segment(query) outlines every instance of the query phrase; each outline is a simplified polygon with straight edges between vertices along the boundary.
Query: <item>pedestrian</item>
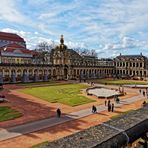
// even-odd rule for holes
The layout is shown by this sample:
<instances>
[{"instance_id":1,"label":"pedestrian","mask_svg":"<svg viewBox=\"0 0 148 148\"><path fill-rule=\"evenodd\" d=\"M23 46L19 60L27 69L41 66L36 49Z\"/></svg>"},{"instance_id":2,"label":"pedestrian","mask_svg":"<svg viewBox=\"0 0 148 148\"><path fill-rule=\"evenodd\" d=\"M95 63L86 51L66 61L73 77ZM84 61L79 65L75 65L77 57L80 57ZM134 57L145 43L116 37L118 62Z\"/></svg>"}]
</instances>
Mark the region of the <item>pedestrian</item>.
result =
<instances>
[{"instance_id":1,"label":"pedestrian","mask_svg":"<svg viewBox=\"0 0 148 148\"><path fill-rule=\"evenodd\" d=\"M141 93L141 89L140 88L139 93Z\"/></svg>"},{"instance_id":2,"label":"pedestrian","mask_svg":"<svg viewBox=\"0 0 148 148\"><path fill-rule=\"evenodd\" d=\"M96 113L97 109L93 104L92 109L92 113Z\"/></svg>"},{"instance_id":3,"label":"pedestrian","mask_svg":"<svg viewBox=\"0 0 148 148\"><path fill-rule=\"evenodd\" d=\"M145 96L145 91L143 91L143 96Z\"/></svg>"},{"instance_id":4,"label":"pedestrian","mask_svg":"<svg viewBox=\"0 0 148 148\"><path fill-rule=\"evenodd\" d=\"M94 104L92 107L92 113L94 113Z\"/></svg>"},{"instance_id":5,"label":"pedestrian","mask_svg":"<svg viewBox=\"0 0 148 148\"><path fill-rule=\"evenodd\" d=\"M114 104L113 102L111 107L112 113L114 110Z\"/></svg>"},{"instance_id":6,"label":"pedestrian","mask_svg":"<svg viewBox=\"0 0 148 148\"><path fill-rule=\"evenodd\" d=\"M61 115L61 111L58 107L57 112L57 117L59 117L60 119Z\"/></svg>"},{"instance_id":7,"label":"pedestrian","mask_svg":"<svg viewBox=\"0 0 148 148\"><path fill-rule=\"evenodd\" d=\"M110 104L110 100L108 100L108 106Z\"/></svg>"},{"instance_id":8,"label":"pedestrian","mask_svg":"<svg viewBox=\"0 0 148 148\"><path fill-rule=\"evenodd\" d=\"M97 109L95 105L94 107L94 113L98 112L97 111Z\"/></svg>"},{"instance_id":9,"label":"pedestrian","mask_svg":"<svg viewBox=\"0 0 148 148\"><path fill-rule=\"evenodd\" d=\"M107 100L105 100L105 107L107 104Z\"/></svg>"},{"instance_id":10,"label":"pedestrian","mask_svg":"<svg viewBox=\"0 0 148 148\"><path fill-rule=\"evenodd\" d=\"M111 104L108 104L108 112L112 111L111 110Z\"/></svg>"},{"instance_id":11,"label":"pedestrian","mask_svg":"<svg viewBox=\"0 0 148 148\"><path fill-rule=\"evenodd\" d=\"M116 99L116 103L120 103L120 100L118 96Z\"/></svg>"},{"instance_id":12,"label":"pedestrian","mask_svg":"<svg viewBox=\"0 0 148 148\"><path fill-rule=\"evenodd\" d=\"M143 107L146 105L146 101L145 101L142 103Z\"/></svg>"}]
</instances>

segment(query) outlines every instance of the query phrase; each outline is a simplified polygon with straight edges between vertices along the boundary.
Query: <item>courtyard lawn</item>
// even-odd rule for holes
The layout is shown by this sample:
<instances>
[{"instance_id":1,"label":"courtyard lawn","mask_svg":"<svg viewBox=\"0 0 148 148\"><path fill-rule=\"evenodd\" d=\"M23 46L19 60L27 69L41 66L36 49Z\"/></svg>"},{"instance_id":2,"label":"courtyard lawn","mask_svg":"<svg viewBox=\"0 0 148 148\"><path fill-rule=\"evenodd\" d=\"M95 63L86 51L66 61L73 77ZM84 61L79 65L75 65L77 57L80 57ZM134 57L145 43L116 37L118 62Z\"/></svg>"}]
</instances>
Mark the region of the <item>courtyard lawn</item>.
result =
<instances>
[{"instance_id":1,"label":"courtyard lawn","mask_svg":"<svg viewBox=\"0 0 148 148\"><path fill-rule=\"evenodd\" d=\"M116 85L130 84L139 84L144 85L148 84L148 81L132 80L120 80L106 79L100 79L95 82L102 84Z\"/></svg>"},{"instance_id":2,"label":"courtyard lawn","mask_svg":"<svg viewBox=\"0 0 148 148\"><path fill-rule=\"evenodd\" d=\"M23 115L19 112L15 110L10 108L11 107L5 106L0 106L0 122L14 119L22 116Z\"/></svg>"},{"instance_id":3,"label":"courtyard lawn","mask_svg":"<svg viewBox=\"0 0 148 148\"><path fill-rule=\"evenodd\" d=\"M47 84L52 85L58 84L58 82L50 81L48 82L36 82L32 83L34 82L29 83L25 83L17 84L18 86L22 86L29 87L43 85L49 85Z\"/></svg>"},{"instance_id":4,"label":"courtyard lawn","mask_svg":"<svg viewBox=\"0 0 148 148\"><path fill-rule=\"evenodd\" d=\"M60 103L65 104L71 106L76 106L92 102L96 101L94 100L92 100L80 94L82 89L88 88L88 86L81 84L67 84L63 85L59 85L43 87L38 87L22 89L20 91L24 93L26 93L39 98L47 101L53 103Z\"/></svg>"}]
</instances>

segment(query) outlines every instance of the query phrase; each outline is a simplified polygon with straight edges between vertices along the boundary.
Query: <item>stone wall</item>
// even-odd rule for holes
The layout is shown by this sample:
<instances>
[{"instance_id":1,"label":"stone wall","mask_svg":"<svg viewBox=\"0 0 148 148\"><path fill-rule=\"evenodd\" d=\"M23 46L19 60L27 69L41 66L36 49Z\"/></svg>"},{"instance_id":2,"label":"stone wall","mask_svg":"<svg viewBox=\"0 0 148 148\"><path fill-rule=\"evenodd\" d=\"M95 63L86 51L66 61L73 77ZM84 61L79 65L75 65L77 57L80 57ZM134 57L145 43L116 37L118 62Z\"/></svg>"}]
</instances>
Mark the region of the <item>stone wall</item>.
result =
<instances>
[{"instance_id":1,"label":"stone wall","mask_svg":"<svg viewBox=\"0 0 148 148\"><path fill-rule=\"evenodd\" d=\"M119 148L124 147L128 144L131 143L140 137L145 133L148 132L148 106L146 106L141 109L128 113L117 118L113 120L111 120L100 125L95 126L85 130L66 137L60 139L52 142L50 142L43 148L111 148L111 147L115 148Z\"/></svg>"}]
</instances>

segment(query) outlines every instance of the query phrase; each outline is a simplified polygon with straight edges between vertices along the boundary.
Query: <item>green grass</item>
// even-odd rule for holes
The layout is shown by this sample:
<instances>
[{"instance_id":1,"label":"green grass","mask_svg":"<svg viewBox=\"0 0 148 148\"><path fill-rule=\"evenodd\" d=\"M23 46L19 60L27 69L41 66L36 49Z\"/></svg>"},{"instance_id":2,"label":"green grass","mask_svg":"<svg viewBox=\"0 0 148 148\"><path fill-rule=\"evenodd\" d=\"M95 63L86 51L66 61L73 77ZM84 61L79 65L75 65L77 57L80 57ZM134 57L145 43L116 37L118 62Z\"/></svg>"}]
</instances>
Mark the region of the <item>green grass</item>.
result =
<instances>
[{"instance_id":1,"label":"green grass","mask_svg":"<svg viewBox=\"0 0 148 148\"><path fill-rule=\"evenodd\" d=\"M39 98L47 101L53 103L60 103L65 104L71 106L76 106L92 102L95 100L92 100L84 96L80 95L81 88L82 89L88 88L88 86L81 84L66 84L64 85L58 85L52 86L40 87L28 88L19 90L24 93L26 93Z\"/></svg>"},{"instance_id":2,"label":"green grass","mask_svg":"<svg viewBox=\"0 0 148 148\"><path fill-rule=\"evenodd\" d=\"M22 116L23 115L19 112L15 110L10 108L11 107L5 106L0 106L0 122L14 119Z\"/></svg>"},{"instance_id":3,"label":"green grass","mask_svg":"<svg viewBox=\"0 0 148 148\"><path fill-rule=\"evenodd\" d=\"M46 141L32 146L29 148L41 148L49 143L47 142L49 141Z\"/></svg>"},{"instance_id":4,"label":"green grass","mask_svg":"<svg viewBox=\"0 0 148 148\"><path fill-rule=\"evenodd\" d=\"M50 82L38 82L30 83L26 83L16 84L19 86L25 86L30 87L31 86L40 85L49 84L49 85L53 84L57 84L59 83L52 81L48 81Z\"/></svg>"},{"instance_id":5,"label":"green grass","mask_svg":"<svg viewBox=\"0 0 148 148\"><path fill-rule=\"evenodd\" d=\"M111 117L111 119L115 119L121 116L135 111L136 110L130 109L132 110L129 110L125 112L119 114Z\"/></svg>"},{"instance_id":6,"label":"green grass","mask_svg":"<svg viewBox=\"0 0 148 148\"><path fill-rule=\"evenodd\" d=\"M130 84L140 84L144 85L148 84L148 82L146 81L132 80L119 80L105 79L101 79L96 81L97 83L106 84L111 84L109 85L113 84L111 85L117 85Z\"/></svg>"}]
</instances>

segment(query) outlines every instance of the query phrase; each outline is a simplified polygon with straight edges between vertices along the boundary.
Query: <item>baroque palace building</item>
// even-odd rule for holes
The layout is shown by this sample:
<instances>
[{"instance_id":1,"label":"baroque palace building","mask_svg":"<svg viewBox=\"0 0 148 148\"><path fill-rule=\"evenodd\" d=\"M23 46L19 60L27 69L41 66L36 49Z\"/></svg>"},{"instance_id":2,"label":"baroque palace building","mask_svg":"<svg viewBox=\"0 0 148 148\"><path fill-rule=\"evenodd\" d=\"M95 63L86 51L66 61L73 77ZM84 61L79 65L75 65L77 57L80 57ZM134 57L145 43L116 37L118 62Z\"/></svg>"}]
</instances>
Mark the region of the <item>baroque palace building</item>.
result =
<instances>
[{"instance_id":1,"label":"baroque palace building","mask_svg":"<svg viewBox=\"0 0 148 148\"><path fill-rule=\"evenodd\" d=\"M0 83L6 83L29 82L45 81L54 80L77 79L83 80L96 78L113 77L133 76L142 77L148 77L148 58L142 55L134 55L128 56L122 55L118 56L114 59L99 59L95 57L91 56L82 56L72 49L68 49L68 48L64 43L64 38L61 34L60 44L54 49L52 49L50 55L49 53L43 54L34 50L30 50L26 48L26 43L23 38L22 38L16 34L3 32L0 32Z\"/></svg>"}]
</instances>

